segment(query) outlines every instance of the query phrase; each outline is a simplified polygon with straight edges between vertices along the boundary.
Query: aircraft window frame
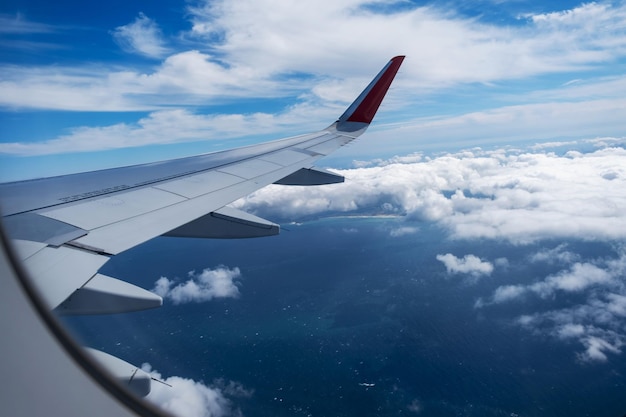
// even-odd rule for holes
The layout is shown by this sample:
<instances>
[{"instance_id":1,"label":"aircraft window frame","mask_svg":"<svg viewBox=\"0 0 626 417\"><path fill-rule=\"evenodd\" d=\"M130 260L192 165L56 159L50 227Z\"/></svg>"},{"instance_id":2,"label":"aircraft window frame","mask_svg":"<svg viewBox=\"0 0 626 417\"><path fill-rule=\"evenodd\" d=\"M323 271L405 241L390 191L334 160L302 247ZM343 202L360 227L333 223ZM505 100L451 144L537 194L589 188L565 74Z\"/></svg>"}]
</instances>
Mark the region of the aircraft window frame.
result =
<instances>
[{"instance_id":1,"label":"aircraft window frame","mask_svg":"<svg viewBox=\"0 0 626 417\"><path fill-rule=\"evenodd\" d=\"M130 411L142 416L151 417L169 417L173 415L146 400L135 395L114 379L112 375L85 352L84 349L54 315L45 304L42 297L16 253L10 239L7 235L2 221L0 219L0 241L9 263L8 267L13 270L18 279L18 284L24 293L36 315L78 367L85 371L94 382Z\"/></svg>"}]
</instances>

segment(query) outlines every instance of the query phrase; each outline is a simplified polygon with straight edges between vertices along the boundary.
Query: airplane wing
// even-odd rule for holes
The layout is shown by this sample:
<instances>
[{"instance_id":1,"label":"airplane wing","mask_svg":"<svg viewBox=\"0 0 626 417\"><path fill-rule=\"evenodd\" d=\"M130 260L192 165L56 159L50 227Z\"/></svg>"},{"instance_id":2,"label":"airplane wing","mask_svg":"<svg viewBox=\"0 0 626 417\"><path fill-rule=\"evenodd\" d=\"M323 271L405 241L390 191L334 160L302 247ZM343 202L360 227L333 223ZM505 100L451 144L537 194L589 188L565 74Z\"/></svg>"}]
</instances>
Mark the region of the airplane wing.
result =
<instances>
[{"instance_id":1,"label":"airplane wing","mask_svg":"<svg viewBox=\"0 0 626 417\"><path fill-rule=\"evenodd\" d=\"M226 205L269 184L318 185L344 181L342 177L313 167L316 161L357 138L367 129L405 57L399 56L391 59L360 95L335 123L318 132L230 150L153 163L40 179L0 184L4 227L25 267L48 308L62 314L100 314L126 312L161 306L163 300L157 295L126 282L99 273L100 268L113 256L158 236L171 236L217 238L261 237L279 233L278 225Z\"/></svg>"}]
</instances>

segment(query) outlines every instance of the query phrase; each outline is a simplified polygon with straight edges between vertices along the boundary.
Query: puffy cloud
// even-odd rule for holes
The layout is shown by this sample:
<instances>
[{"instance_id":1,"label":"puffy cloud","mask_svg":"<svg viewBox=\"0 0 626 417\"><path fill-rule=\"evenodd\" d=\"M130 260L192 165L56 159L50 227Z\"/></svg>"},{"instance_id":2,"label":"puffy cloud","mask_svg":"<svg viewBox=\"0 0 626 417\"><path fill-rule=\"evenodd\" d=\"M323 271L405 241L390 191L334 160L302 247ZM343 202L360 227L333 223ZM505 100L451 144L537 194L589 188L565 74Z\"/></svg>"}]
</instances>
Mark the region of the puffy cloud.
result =
<instances>
[{"instance_id":1,"label":"puffy cloud","mask_svg":"<svg viewBox=\"0 0 626 417\"><path fill-rule=\"evenodd\" d=\"M493 303L500 303L512 300L518 298L523 295L526 291L526 287L519 285L504 285L506 286L501 286L496 289L493 296Z\"/></svg>"},{"instance_id":2,"label":"puffy cloud","mask_svg":"<svg viewBox=\"0 0 626 417\"><path fill-rule=\"evenodd\" d=\"M490 275L493 271L494 267L490 262L484 261L474 255L466 255L462 258L459 258L449 253L442 255L437 255L436 259L440 261L445 265L446 269L449 274L456 274L460 273L465 274L469 274L475 277L478 277L482 275Z\"/></svg>"},{"instance_id":3,"label":"puffy cloud","mask_svg":"<svg viewBox=\"0 0 626 417\"><path fill-rule=\"evenodd\" d=\"M188 274L189 279L185 282L179 283L166 277L162 277L157 280L152 291L164 298L168 298L175 304L180 304L192 302L201 302L208 301L214 298L235 298L239 296L239 289L235 280L239 279L241 275L240 269L236 267L232 269L222 266L212 269L206 268L200 273L191 270Z\"/></svg>"},{"instance_id":4,"label":"puffy cloud","mask_svg":"<svg viewBox=\"0 0 626 417\"><path fill-rule=\"evenodd\" d=\"M216 417L237 416L242 415L240 411L234 407L229 397L248 397L252 395L252 391L244 388L241 384L231 381L227 383L218 379L212 386L208 386L201 382L192 379L175 376L163 378L159 372L153 369L149 363L143 363L142 369L156 379L166 383L153 382L150 394L145 398L150 402L175 415L183 417Z\"/></svg>"},{"instance_id":5,"label":"puffy cloud","mask_svg":"<svg viewBox=\"0 0 626 417\"><path fill-rule=\"evenodd\" d=\"M119 44L121 48L128 52L137 53L152 58L159 58L165 55L169 50L163 46L163 41L161 31L156 23L141 12L134 22L116 28L112 33L114 39Z\"/></svg>"}]
</instances>

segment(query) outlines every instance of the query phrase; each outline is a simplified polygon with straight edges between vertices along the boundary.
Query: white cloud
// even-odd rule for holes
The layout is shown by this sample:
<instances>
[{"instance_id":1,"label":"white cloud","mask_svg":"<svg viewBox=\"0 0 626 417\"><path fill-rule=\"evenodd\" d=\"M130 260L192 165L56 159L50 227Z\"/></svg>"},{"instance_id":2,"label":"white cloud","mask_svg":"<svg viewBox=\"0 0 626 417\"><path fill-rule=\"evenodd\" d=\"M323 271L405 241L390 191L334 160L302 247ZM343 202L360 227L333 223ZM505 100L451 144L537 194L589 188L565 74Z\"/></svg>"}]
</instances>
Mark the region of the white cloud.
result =
<instances>
[{"instance_id":1,"label":"white cloud","mask_svg":"<svg viewBox=\"0 0 626 417\"><path fill-rule=\"evenodd\" d=\"M233 407L232 403L228 397L249 397L253 392L244 388L239 384L231 381L227 384L220 380L213 386L208 386L203 383L191 379L174 376L163 378L160 373L152 369L151 364L144 363L141 368L153 377L168 384L167 385L154 381L150 393L146 399L163 409L177 416L184 417L215 417L240 416L241 412Z\"/></svg>"},{"instance_id":2,"label":"white cloud","mask_svg":"<svg viewBox=\"0 0 626 417\"><path fill-rule=\"evenodd\" d=\"M161 31L155 21L140 13L138 17L131 23L116 28L111 32L114 39L123 50L133 53L137 53L152 58L158 58L162 57L168 53L168 49L164 45Z\"/></svg>"},{"instance_id":3,"label":"white cloud","mask_svg":"<svg viewBox=\"0 0 626 417\"><path fill-rule=\"evenodd\" d=\"M188 274L189 279L182 283L178 283L163 276L157 280L152 291L164 298L168 298L175 304L180 304L192 302L201 302L208 301L214 298L236 298L240 295L236 280L240 278L241 274L240 270L236 267L232 269L222 266L212 269L206 268L199 274L192 270Z\"/></svg>"},{"instance_id":4,"label":"white cloud","mask_svg":"<svg viewBox=\"0 0 626 417\"><path fill-rule=\"evenodd\" d=\"M527 291L525 287L520 285L505 285L497 288L494 293L492 298L494 303L501 303L509 301L520 297Z\"/></svg>"},{"instance_id":5,"label":"white cloud","mask_svg":"<svg viewBox=\"0 0 626 417\"><path fill-rule=\"evenodd\" d=\"M445 266L448 274L469 274L475 277L478 277L484 275L490 275L493 271L494 267L490 262L484 261L474 255L466 255L462 258L459 258L449 253L442 255L437 255L436 259L442 262Z\"/></svg>"}]
</instances>

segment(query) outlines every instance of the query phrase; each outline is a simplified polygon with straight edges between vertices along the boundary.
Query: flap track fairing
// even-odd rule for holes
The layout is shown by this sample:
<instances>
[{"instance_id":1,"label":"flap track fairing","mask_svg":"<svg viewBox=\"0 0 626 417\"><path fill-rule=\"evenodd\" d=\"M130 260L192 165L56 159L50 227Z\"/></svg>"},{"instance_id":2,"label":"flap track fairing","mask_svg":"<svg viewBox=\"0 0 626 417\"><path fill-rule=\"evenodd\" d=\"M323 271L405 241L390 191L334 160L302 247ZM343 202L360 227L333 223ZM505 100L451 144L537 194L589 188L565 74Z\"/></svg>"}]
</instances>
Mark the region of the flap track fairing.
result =
<instances>
[{"instance_id":1,"label":"flap track fairing","mask_svg":"<svg viewBox=\"0 0 626 417\"><path fill-rule=\"evenodd\" d=\"M311 186L312 185L323 185L341 183L345 181L344 177L319 168L301 168L301 169L275 182L275 184L286 185Z\"/></svg>"},{"instance_id":2,"label":"flap track fairing","mask_svg":"<svg viewBox=\"0 0 626 417\"><path fill-rule=\"evenodd\" d=\"M229 207L222 207L222 208L183 225L166 233L162 236L179 237L208 238L220 238L224 239L237 238L247 238L271 236L279 234L280 229L279 225L245 212Z\"/></svg>"}]
</instances>

